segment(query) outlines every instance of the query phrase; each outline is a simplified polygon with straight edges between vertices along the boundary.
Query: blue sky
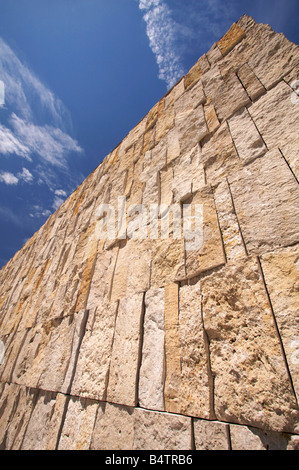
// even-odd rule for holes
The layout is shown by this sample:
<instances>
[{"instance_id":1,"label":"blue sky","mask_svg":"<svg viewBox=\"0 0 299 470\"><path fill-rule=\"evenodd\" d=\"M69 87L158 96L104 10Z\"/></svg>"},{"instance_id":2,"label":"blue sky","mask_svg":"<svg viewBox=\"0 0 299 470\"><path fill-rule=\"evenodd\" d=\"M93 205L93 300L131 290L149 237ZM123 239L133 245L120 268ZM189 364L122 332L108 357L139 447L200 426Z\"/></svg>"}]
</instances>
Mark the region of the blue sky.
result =
<instances>
[{"instance_id":1,"label":"blue sky","mask_svg":"<svg viewBox=\"0 0 299 470\"><path fill-rule=\"evenodd\" d=\"M256 21L270 24L275 31L284 33L292 41L299 43L299 0L51 0L0 0L0 82L4 83L4 104L0 101L0 267L4 265L34 232L38 229L63 201L123 138L180 77L187 72L200 56L204 53L245 13L253 16Z\"/></svg>"}]
</instances>

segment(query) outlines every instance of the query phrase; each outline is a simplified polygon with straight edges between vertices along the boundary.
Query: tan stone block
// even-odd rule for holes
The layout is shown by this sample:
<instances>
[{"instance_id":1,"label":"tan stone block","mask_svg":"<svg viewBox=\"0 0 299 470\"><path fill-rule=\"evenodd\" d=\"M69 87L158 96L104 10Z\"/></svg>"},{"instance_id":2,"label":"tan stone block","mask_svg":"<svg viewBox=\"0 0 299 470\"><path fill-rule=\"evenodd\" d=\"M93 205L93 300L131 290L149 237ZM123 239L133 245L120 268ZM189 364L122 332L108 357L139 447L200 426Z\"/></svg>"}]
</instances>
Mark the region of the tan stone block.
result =
<instances>
[{"instance_id":1,"label":"tan stone block","mask_svg":"<svg viewBox=\"0 0 299 470\"><path fill-rule=\"evenodd\" d=\"M217 46L218 46L222 54L225 55L232 50L235 46L237 44L246 36L245 32L235 23L233 23L233 24L227 33L222 37L220 41L217 42Z\"/></svg>"},{"instance_id":2,"label":"tan stone block","mask_svg":"<svg viewBox=\"0 0 299 470\"><path fill-rule=\"evenodd\" d=\"M249 105L251 102L247 94L238 78L234 73L230 73L224 81L220 83L213 98L213 103L215 107L218 117L220 121L224 121L229 118L237 111L243 107Z\"/></svg>"},{"instance_id":3,"label":"tan stone block","mask_svg":"<svg viewBox=\"0 0 299 470\"><path fill-rule=\"evenodd\" d=\"M86 327L86 331L80 349L71 390L72 395L92 398L100 400L104 400L106 396L113 342L118 306L118 302L111 302L106 298L99 302L96 308L89 313L88 321Z\"/></svg>"},{"instance_id":4,"label":"tan stone block","mask_svg":"<svg viewBox=\"0 0 299 470\"><path fill-rule=\"evenodd\" d=\"M136 406L138 393L137 386L139 363L140 359L139 355L140 353L141 331L143 320L143 301L144 293L132 295L130 298L120 300L116 322L111 361L108 387L107 400L114 403L123 404L129 406Z\"/></svg>"},{"instance_id":5,"label":"tan stone block","mask_svg":"<svg viewBox=\"0 0 299 470\"><path fill-rule=\"evenodd\" d=\"M14 412L15 404L19 395L20 391L19 385L13 384L3 383L1 392L0 397L0 408L2 412L1 415L0 438L0 442L1 448L9 448L11 443L9 437L8 431L11 421L14 416ZM8 433L8 438L6 437Z\"/></svg>"},{"instance_id":6,"label":"tan stone block","mask_svg":"<svg viewBox=\"0 0 299 470\"><path fill-rule=\"evenodd\" d=\"M264 96L259 99L250 109L250 113L254 122L266 143L269 149L280 148L284 156L298 180L299 177L299 159L298 155L299 139L297 130L298 104L292 103L292 89L286 83L282 82Z\"/></svg>"},{"instance_id":7,"label":"tan stone block","mask_svg":"<svg viewBox=\"0 0 299 470\"><path fill-rule=\"evenodd\" d=\"M252 101L254 101L261 95L266 92L265 88L257 77L247 63L243 65L240 68L237 73L239 78L241 82L245 88Z\"/></svg>"},{"instance_id":8,"label":"tan stone block","mask_svg":"<svg viewBox=\"0 0 299 470\"><path fill-rule=\"evenodd\" d=\"M167 135L167 164L169 164L179 156L181 151L178 129L177 128L173 128Z\"/></svg>"},{"instance_id":9,"label":"tan stone block","mask_svg":"<svg viewBox=\"0 0 299 470\"><path fill-rule=\"evenodd\" d=\"M230 434L231 438L232 450L287 450L288 442L290 437L288 434L271 432L272 431L264 431L256 428L241 426L234 425L230 425Z\"/></svg>"},{"instance_id":10,"label":"tan stone block","mask_svg":"<svg viewBox=\"0 0 299 470\"><path fill-rule=\"evenodd\" d=\"M152 289L147 292L145 296L145 307L144 326L142 350L142 356L139 379L139 389L138 394L139 400L139 405L144 408L163 411L164 409L164 391L165 369L164 357L165 345L164 320L164 288L159 289Z\"/></svg>"},{"instance_id":11,"label":"tan stone block","mask_svg":"<svg viewBox=\"0 0 299 470\"><path fill-rule=\"evenodd\" d=\"M202 105L201 105L194 109L188 108L176 114L176 126L178 126L179 137L180 147L182 153L186 152L190 150L201 141L204 137L208 135L208 130Z\"/></svg>"},{"instance_id":12,"label":"tan stone block","mask_svg":"<svg viewBox=\"0 0 299 470\"><path fill-rule=\"evenodd\" d=\"M205 329L208 335L212 371L214 378L215 411L217 419L282 432L291 432L298 424L298 409L289 379L279 339L258 263L255 259L250 258L240 263L227 265L220 271L214 273L201 280L203 299L203 315Z\"/></svg>"},{"instance_id":13,"label":"tan stone block","mask_svg":"<svg viewBox=\"0 0 299 470\"><path fill-rule=\"evenodd\" d=\"M243 108L235 113L228 121L229 128L235 145L239 156L244 164L248 164L255 159L264 155L268 151L246 108Z\"/></svg>"},{"instance_id":14,"label":"tan stone block","mask_svg":"<svg viewBox=\"0 0 299 470\"><path fill-rule=\"evenodd\" d=\"M195 447L197 451L210 450L222 451L225 450L230 450L229 439L229 425L220 422L214 421L210 422L210 421L199 420L195 419L193 423L194 423L194 433Z\"/></svg>"},{"instance_id":15,"label":"tan stone block","mask_svg":"<svg viewBox=\"0 0 299 470\"><path fill-rule=\"evenodd\" d=\"M180 389L181 381L180 349L180 341L178 328L179 326L179 285L174 283L165 287L165 310L164 314L165 320L165 342L166 364L166 373L164 394L165 400L165 410L171 412L176 413L180 413L180 400L178 394L178 390Z\"/></svg>"},{"instance_id":16,"label":"tan stone block","mask_svg":"<svg viewBox=\"0 0 299 470\"><path fill-rule=\"evenodd\" d=\"M39 390L39 392L37 401L34 407L21 445L20 450L45 450L49 448L49 450L56 450L47 446L51 444L54 446L55 441L57 441L60 424L63 416L64 408L64 403L61 407L60 399L56 404L56 394L52 392Z\"/></svg>"},{"instance_id":17,"label":"tan stone block","mask_svg":"<svg viewBox=\"0 0 299 470\"><path fill-rule=\"evenodd\" d=\"M197 62L190 70L186 75L184 78L184 85L186 90L190 89L191 87L195 85L202 76L203 74L199 63Z\"/></svg>"},{"instance_id":18,"label":"tan stone block","mask_svg":"<svg viewBox=\"0 0 299 470\"><path fill-rule=\"evenodd\" d=\"M218 186L214 188L214 196L219 225L221 230L224 247L227 260L232 260L244 257L246 257L246 252L243 241L233 204L228 183L226 181L222 181Z\"/></svg>"},{"instance_id":19,"label":"tan stone block","mask_svg":"<svg viewBox=\"0 0 299 470\"><path fill-rule=\"evenodd\" d=\"M201 159L205 169L208 184L218 184L220 180L235 172L238 167L241 167L241 163L234 146L227 122L224 122L208 141L204 142L201 154Z\"/></svg>"},{"instance_id":20,"label":"tan stone block","mask_svg":"<svg viewBox=\"0 0 299 470\"><path fill-rule=\"evenodd\" d=\"M180 412L185 415L201 417L207 419L213 418L210 399L210 391L212 391L212 385L210 382L208 368L207 346L205 343L205 336L202 319L201 298L201 292L199 284L194 286L184 286L179 289L179 323L178 327L180 343L180 352L181 374L180 388L177 392L180 403Z\"/></svg>"},{"instance_id":21,"label":"tan stone block","mask_svg":"<svg viewBox=\"0 0 299 470\"><path fill-rule=\"evenodd\" d=\"M133 450L134 434L134 408L107 403L100 403L98 410L92 437L90 449L93 450Z\"/></svg>"},{"instance_id":22,"label":"tan stone block","mask_svg":"<svg viewBox=\"0 0 299 470\"><path fill-rule=\"evenodd\" d=\"M201 207L203 215L202 221L198 218L193 229L194 235L193 239L188 242L185 241L186 273L188 278L192 278L205 271L216 267L225 263L225 258L222 241L221 234L219 227L212 187L206 186L195 194L191 199L185 202L191 205L191 209L195 210L196 206Z\"/></svg>"},{"instance_id":23,"label":"tan stone block","mask_svg":"<svg viewBox=\"0 0 299 470\"><path fill-rule=\"evenodd\" d=\"M191 418L183 416L144 410L137 408L134 412L134 438L133 449L136 450L191 450Z\"/></svg>"},{"instance_id":24,"label":"tan stone block","mask_svg":"<svg viewBox=\"0 0 299 470\"><path fill-rule=\"evenodd\" d=\"M211 101L211 99L210 98L204 106L204 108L205 116L209 132L209 133L213 134L219 127L220 125L215 109Z\"/></svg>"},{"instance_id":25,"label":"tan stone block","mask_svg":"<svg viewBox=\"0 0 299 470\"><path fill-rule=\"evenodd\" d=\"M263 255L261 259L262 267L279 331L281 337L297 399L299 401L299 372L298 368L299 360L299 342L298 337L299 315L298 309L299 301L299 245L275 251L276 252Z\"/></svg>"},{"instance_id":26,"label":"tan stone block","mask_svg":"<svg viewBox=\"0 0 299 470\"><path fill-rule=\"evenodd\" d=\"M89 450L98 406L98 402L80 397L71 397L69 401L65 418L58 446L58 450Z\"/></svg>"},{"instance_id":27,"label":"tan stone block","mask_svg":"<svg viewBox=\"0 0 299 470\"><path fill-rule=\"evenodd\" d=\"M131 295L137 292L144 292L149 289L150 281L151 249L150 240L147 239L141 240L130 239L126 241L123 241L120 245L112 283L111 296L111 300L114 301Z\"/></svg>"},{"instance_id":28,"label":"tan stone block","mask_svg":"<svg viewBox=\"0 0 299 470\"><path fill-rule=\"evenodd\" d=\"M156 125L156 132L155 136L156 142L157 143L166 135L168 131L174 127L175 117L174 107L172 106L168 106L164 111L159 118Z\"/></svg>"},{"instance_id":29,"label":"tan stone block","mask_svg":"<svg viewBox=\"0 0 299 470\"><path fill-rule=\"evenodd\" d=\"M171 90L167 93L164 99L165 107L166 108L172 105L185 91L184 83L184 79L182 78L178 83L174 85Z\"/></svg>"},{"instance_id":30,"label":"tan stone block","mask_svg":"<svg viewBox=\"0 0 299 470\"><path fill-rule=\"evenodd\" d=\"M248 166L229 177L235 207L243 236L248 252L252 254L260 254L278 247L284 246L298 242L298 225L299 221L298 202L298 185L278 149L267 153L263 158L256 160Z\"/></svg>"}]
</instances>

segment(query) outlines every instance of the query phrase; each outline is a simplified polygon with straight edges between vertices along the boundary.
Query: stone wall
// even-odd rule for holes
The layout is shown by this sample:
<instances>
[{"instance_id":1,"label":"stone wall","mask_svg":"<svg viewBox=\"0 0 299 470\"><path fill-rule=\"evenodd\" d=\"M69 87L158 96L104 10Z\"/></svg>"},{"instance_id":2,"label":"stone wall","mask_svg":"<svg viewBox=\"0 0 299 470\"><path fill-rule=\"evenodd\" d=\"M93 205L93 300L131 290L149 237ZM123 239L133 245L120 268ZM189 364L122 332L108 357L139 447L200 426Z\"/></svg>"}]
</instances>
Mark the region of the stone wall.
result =
<instances>
[{"instance_id":1,"label":"stone wall","mask_svg":"<svg viewBox=\"0 0 299 470\"><path fill-rule=\"evenodd\" d=\"M0 272L0 339L5 348L4 360L0 368L0 446L5 449L148 449L152 450L227 449L299 449L299 338L298 334L299 270L299 142L298 129L299 99L292 88L299 77L299 48L266 25L256 24L252 18L243 16L148 113L144 118L48 220ZM196 249L187 249L186 239L177 237L170 223L170 237L137 237L139 231L159 230L169 214L167 208L178 206L181 218L186 204L202 207L203 241ZM115 212L119 229L115 240L98 235L108 216L98 211L100 204L108 204L118 209L125 197L127 207L149 207L156 204L160 218L140 219L140 212L129 213Z\"/></svg>"}]
</instances>

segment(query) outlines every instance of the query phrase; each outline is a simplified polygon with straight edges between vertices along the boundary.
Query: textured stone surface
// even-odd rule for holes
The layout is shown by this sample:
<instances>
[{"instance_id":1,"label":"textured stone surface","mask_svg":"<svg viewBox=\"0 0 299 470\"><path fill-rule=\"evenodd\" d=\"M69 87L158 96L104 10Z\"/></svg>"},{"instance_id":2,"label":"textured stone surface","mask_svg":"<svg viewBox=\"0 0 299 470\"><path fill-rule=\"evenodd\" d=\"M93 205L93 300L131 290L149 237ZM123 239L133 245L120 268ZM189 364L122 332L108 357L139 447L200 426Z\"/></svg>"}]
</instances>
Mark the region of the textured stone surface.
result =
<instances>
[{"instance_id":1,"label":"textured stone surface","mask_svg":"<svg viewBox=\"0 0 299 470\"><path fill-rule=\"evenodd\" d=\"M178 390L180 389L181 376L180 353L180 342L178 329L179 315L179 285L174 283L165 287L165 310L164 314L165 322L165 329L166 373L164 393L165 401L165 410L171 412L180 412L180 402L178 394Z\"/></svg>"},{"instance_id":2,"label":"textured stone surface","mask_svg":"<svg viewBox=\"0 0 299 470\"><path fill-rule=\"evenodd\" d=\"M247 63L244 63L240 68L237 73L240 80L242 84L245 88L248 94L252 101L256 100L260 95L266 92L265 88L257 77Z\"/></svg>"},{"instance_id":3,"label":"textured stone surface","mask_svg":"<svg viewBox=\"0 0 299 470\"><path fill-rule=\"evenodd\" d=\"M5 449L192 450L251 449L299 450L299 442L298 245L298 98L293 90L298 76L299 48L282 35L244 15L141 120L118 145L0 271L0 350L1 354L0 375L0 448ZM115 212L115 234L107 233L107 214L99 212L101 204L110 204Z\"/></svg>"},{"instance_id":4,"label":"textured stone surface","mask_svg":"<svg viewBox=\"0 0 299 470\"><path fill-rule=\"evenodd\" d=\"M95 401L83 398L71 397L68 403L64 424L61 433L58 448L58 450L87 450L89 449L97 411L98 407L98 403Z\"/></svg>"},{"instance_id":5,"label":"textured stone surface","mask_svg":"<svg viewBox=\"0 0 299 470\"><path fill-rule=\"evenodd\" d=\"M134 439L134 423L133 418L134 408L133 408L106 403L100 403L97 414L93 432L91 444L90 448L93 450L132 450Z\"/></svg>"},{"instance_id":6,"label":"textured stone surface","mask_svg":"<svg viewBox=\"0 0 299 470\"><path fill-rule=\"evenodd\" d=\"M267 153L263 158L255 160L251 165L237 172L229 178L234 201L243 236L249 253L256 254L262 253L281 246L296 243L299 238L298 234L299 214L298 202L299 190L298 185L287 165L278 150Z\"/></svg>"},{"instance_id":7,"label":"textured stone surface","mask_svg":"<svg viewBox=\"0 0 299 470\"><path fill-rule=\"evenodd\" d=\"M119 304L114 335L107 396L108 401L115 403L124 404L130 406L136 406L137 402L137 393L136 389L140 350L141 333L141 329L143 325L143 301L144 293L136 294L127 299L120 299Z\"/></svg>"},{"instance_id":8,"label":"textured stone surface","mask_svg":"<svg viewBox=\"0 0 299 470\"><path fill-rule=\"evenodd\" d=\"M220 50L223 55L227 54L231 49L245 37L245 33L238 25L234 23L226 34L222 37L220 41L216 42Z\"/></svg>"},{"instance_id":9,"label":"textured stone surface","mask_svg":"<svg viewBox=\"0 0 299 470\"><path fill-rule=\"evenodd\" d=\"M106 396L112 352L113 339L118 308L118 302L102 301L94 310L90 311L85 333L79 353L77 364L71 390L71 394L75 395L103 400Z\"/></svg>"},{"instance_id":10,"label":"textured stone surface","mask_svg":"<svg viewBox=\"0 0 299 470\"><path fill-rule=\"evenodd\" d=\"M234 265L229 264L220 271L214 273L202 280L203 308L204 324L209 338L211 357L211 365L215 380L215 411L217 419L244 424L251 424L261 428L271 429L277 431L293 431L298 417L298 409L281 351L281 346L257 261L249 258L248 260Z\"/></svg>"},{"instance_id":11,"label":"textured stone surface","mask_svg":"<svg viewBox=\"0 0 299 470\"><path fill-rule=\"evenodd\" d=\"M267 149L249 114L246 108L237 112L228 122L231 134L239 156L243 162L245 164L249 163L255 159L262 156L266 153Z\"/></svg>"},{"instance_id":12,"label":"textured stone surface","mask_svg":"<svg viewBox=\"0 0 299 470\"><path fill-rule=\"evenodd\" d=\"M164 357L165 345L164 320L164 288L159 289L153 289L148 291L145 296L145 308L144 327L142 351L142 357L139 380L139 392L138 396L140 406L146 408L156 410L164 410L164 392L165 370L165 361Z\"/></svg>"},{"instance_id":13,"label":"textured stone surface","mask_svg":"<svg viewBox=\"0 0 299 470\"><path fill-rule=\"evenodd\" d=\"M184 414L208 419L211 418L210 387L208 367L207 345L205 341L205 334L203 328L201 304L202 303L200 286L184 286L179 291L179 323L178 327L180 343L181 371L180 389L178 391L181 405L180 412Z\"/></svg>"},{"instance_id":14,"label":"textured stone surface","mask_svg":"<svg viewBox=\"0 0 299 470\"><path fill-rule=\"evenodd\" d=\"M293 90L285 83L281 82L273 89L254 104L250 109L250 113L259 131L262 135L269 149L280 148L296 176L299 178L299 160L298 153L299 139L296 124L298 116L298 104L294 104L291 99Z\"/></svg>"},{"instance_id":15,"label":"textured stone surface","mask_svg":"<svg viewBox=\"0 0 299 470\"><path fill-rule=\"evenodd\" d=\"M172 414L160 413L138 409L134 410L134 437L133 450L191 450L191 418Z\"/></svg>"},{"instance_id":16,"label":"textured stone surface","mask_svg":"<svg viewBox=\"0 0 299 470\"><path fill-rule=\"evenodd\" d=\"M226 424L218 422L213 422L198 420L194 420L194 433L195 447L197 451L208 450L216 450L221 451L226 450L230 450L229 441L229 426Z\"/></svg>"},{"instance_id":17,"label":"textured stone surface","mask_svg":"<svg viewBox=\"0 0 299 470\"><path fill-rule=\"evenodd\" d=\"M186 273L188 278L196 276L200 273L225 263L221 234L219 228L212 188L208 186L200 190L193 196L192 201L186 200L187 204L191 203L193 206L197 205L202 206L203 214L203 228L200 223L197 230L203 230L202 237L202 244L199 242L194 245L194 249L186 249Z\"/></svg>"},{"instance_id":18,"label":"textured stone surface","mask_svg":"<svg viewBox=\"0 0 299 470\"><path fill-rule=\"evenodd\" d=\"M283 249L276 252L267 254L262 257L262 267L265 279L281 337L292 377L297 399L299 399L299 340L298 336L299 326L299 313L298 309L299 301L299 245Z\"/></svg>"}]
</instances>

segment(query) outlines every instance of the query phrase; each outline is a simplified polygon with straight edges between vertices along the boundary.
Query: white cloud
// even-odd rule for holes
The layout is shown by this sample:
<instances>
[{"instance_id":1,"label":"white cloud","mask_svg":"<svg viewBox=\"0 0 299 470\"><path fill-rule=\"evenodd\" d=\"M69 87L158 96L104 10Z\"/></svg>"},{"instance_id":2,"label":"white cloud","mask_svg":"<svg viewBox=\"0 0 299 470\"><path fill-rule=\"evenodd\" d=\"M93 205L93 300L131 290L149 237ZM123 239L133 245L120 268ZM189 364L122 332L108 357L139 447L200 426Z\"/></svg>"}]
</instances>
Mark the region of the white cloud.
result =
<instances>
[{"instance_id":1,"label":"white cloud","mask_svg":"<svg viewBox=\"0 0 299 470\"><path fill-rule=\"evenodd\" d=\"M64 190L60 189L59 190L55 190L54 193L55 195L65 197L67 196L67 194Z\"/></svg>"},{"instance_id":2,"label":"white cloud","mask_svg":"<svg viewBox=\"0 0 299 470\"><path fill-rule=\"evenodd\" d=\"M33 181L33 176L28 169L24 168L22 168L22 172L20 172L16 175L20 178L18 179L22 179L24 182L29 183Z\"/></svg>"},{"instance_id":3,"label":"white cloud","mask_svg":"<svg viewBox=\"0 0 299 470\"><path fill-rule=\"evenodd\" d=\"M65 199L64 199L60 197L55 196L52 206L53 209L56 210L58 209L60 205L64 202Z\"/></svg>"},{"instance_id":4,"label":"white cloud","mask_svg":"<svg viewBox=\"0 0 299 470\"><path fill-rule=\"evenodd\" d=\"M50 89L46 87L26 65L22 63L12 49L0 38L0 77L5 87L5 106L10 117L4 125L0 125L0 153L7 155L15 154L31 161L35 157L40 157L45 163L63 168L67 168L67 157L71 152L78 153L83 152L78 144L69 134L72 126L70 115L60 99L58 99Z\"/></svg>"},{"instance_id":5,"label":"white cloud","mask_svg":"<svg viewBox=\"0 0 299 470\"><path fill-rule=\"evenodd\" d=\"M18 184L19 179L16 176L9 172L2 171L0 174L0 182L2 182L8 185L14 185Z\"/></svg>"},{"instance_id":6,"label":"white cloud","mask_svg":"<svg viewBox=\"0 0 299 470\"><path fill-rule=\"evenodd\" d=\"M29 150L30 154L36 153L44 160L52 165L67 168L67 157L70 152L81 152L82 150L75 140L58 128L49 125L39 126L24 120L19 117L13 112L10 119L10 123L18 140Z\"/></svg>"},{"instance_id":7,"label":"white cloud","mask_svg":"<svg viewBox=\"0 0 299 470\"><path fill-rule=\"evenodd\" d=\"M168 88L171 88L185 72L181 64L180 55L176 48L176 36L178 32L179 26L173 19L171 15L171 11L167 5L163 0L139 0L139 8L146 11L143 18L146 23L146 30L150 45L151 48L156 57L156 61L159 69L159 78L165 81Z\"/></svg>"}]
</instances>

